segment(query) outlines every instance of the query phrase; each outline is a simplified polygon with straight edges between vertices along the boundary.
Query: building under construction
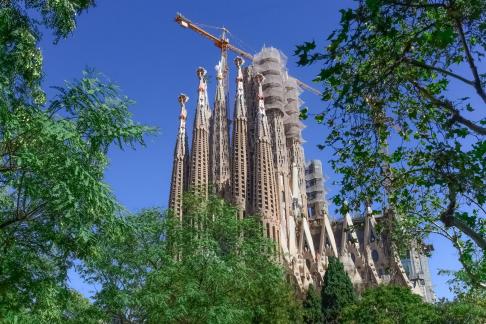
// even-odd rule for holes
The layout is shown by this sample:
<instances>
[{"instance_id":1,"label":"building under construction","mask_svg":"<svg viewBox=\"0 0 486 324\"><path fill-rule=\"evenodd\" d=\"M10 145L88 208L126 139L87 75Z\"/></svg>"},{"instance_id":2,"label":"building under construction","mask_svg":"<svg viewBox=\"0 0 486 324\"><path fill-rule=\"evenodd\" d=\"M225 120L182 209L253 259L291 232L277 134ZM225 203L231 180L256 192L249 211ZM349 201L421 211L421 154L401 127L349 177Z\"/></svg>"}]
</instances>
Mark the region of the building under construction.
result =
<instances>
[{"instance_id":1,"label":"building under construction","mask_svg":"<svg viewBox=\"0 0 486 324\"><path fill-rule=\"evenodd\" d=\"M299 118L301 103L299 81L287 74L286 57L275 48L264 48L253 57L249 65L245 66L242 58L238 57L234 60L236 73L236 92L232 111L230 115L226 80L229 68L226 54L222 55L217 67L217 81L213 103L209 101L205 69L199 68L196 73L198 81L197 91L190 147L186 129L188 97L182 93L179 97L180 111L180 125L175 147L170 193L169 206L178 217L183 218L182 197L184 191L192 190L206 197L211 191L238 206L240 219L249 215L258 215L261 219L265 235L277 244L289 277L303 293L311 283L320 288L328 263L328 257L334 256L340 259L357 289L382 283L395 283L409 287L429 301L434 299L428 268L427 259L411 248L405 266L390 242L384 236L377 233L377 223L381 221L372 212L370 208L361 217L353 218L348 213L338 221L332 221L329 215L324 191L322 166L319 161L305 162L302 134L303 125Z\"/></svg>"}]
</instances>

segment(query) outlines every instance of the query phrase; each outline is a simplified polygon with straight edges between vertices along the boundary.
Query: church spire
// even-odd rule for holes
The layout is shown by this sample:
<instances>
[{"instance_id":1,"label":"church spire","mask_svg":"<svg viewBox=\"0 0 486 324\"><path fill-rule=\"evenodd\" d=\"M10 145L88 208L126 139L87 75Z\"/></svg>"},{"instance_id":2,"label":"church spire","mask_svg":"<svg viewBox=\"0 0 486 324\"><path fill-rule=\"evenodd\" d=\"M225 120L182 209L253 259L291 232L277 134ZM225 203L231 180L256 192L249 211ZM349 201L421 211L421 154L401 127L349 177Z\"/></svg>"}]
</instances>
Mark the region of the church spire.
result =
<instances>
[{"instance_id":1,"label":"church spire","mask_svg":"<svg viewBox=\"0 0 486 324\"><path fill-rule=\"evenodd\" d=\"M237 76L236 81L237 87L236 92L234 113L233 126L233 135L232 140L233 146L231 159L233 168L231 180L232 186L232 197L234 202L239 208L239 217L243 219L246 207L248 176L248 156L247 147L248 143L247 138L247 110L243 85L243 78L242 67L244 60L240 57L235 58L235 64L237 68Z\"/></svg>"},{"instance_id":2,"label":"church spire","mask_svg":"<svg viewBox=\"0 0 486 324\"><path fill-rule=\"evenodd\" d=\"M217 83L214 106L214 110L210 127L210 181L213 186L216 193L222 197L228 198L230 193L230 175L229 152L229 139L228 116L228 110L226 98L226 92L224 79L226 71L226 59L224 54L216 67L217 75Z\"/></svg>"},{"instance_id":3,"label":"church spire","mask_svg":"<svg viewBox=\"0 0 486 324\"><path fill-rule=\"evenodd\" d=\"M209 122L211 114L208 103L206 76L206 70L201 67L197 69L197 75L199 79L198 96L198 100L197 104L193 130L190 172L190 188L204 197L207 197L208 193L209 152Z\"/></svg>"},{"instance_id":4,"label":"church spire","mask_svg":"<svg viewBox=\"0 0 486 324\"><path fill-rule=\"evenodd\" d=\"M290 175L290 167L288 153L286 145L285 129L284 122L287 117L285 111L285 81L287 74L285 67L285 58L281 52L273 48L266 48L256 55L255 69L267 77L263 85L263 95L265 99L265 107L272 148L276 186L276 197L278 203L281 240L281 244L285 250L288 246L289 227L288 220L292 213L292 195L289 181Z\"/></svg>"},{"instance_id":5,"label":"church spire","mask_svg":"<svg viewBox=\"0 0 486 324\"><path fill-rule=\"evenodd\" d=\"M254 211L262 216L262 221L266 231L267 236L275 241L280 241L279 234L280 230L278 213L279 209L278 203L274 164L272 151L271 136L265 110L263 93L262 88L262 83L265 77L261 74L256 74L256 80L258 87L258 109L255 128L256 128L255 137L255 153L254 174L255 178L253 182L253 207Z\"/></svg>"},{"instance_id":6,"label":"church spire","mask_svg":"<svg viewBox=\"0 0 486 324\"><path fill-rule=\"evenodd\" d=\"M171 181L171 186L169 202L169 207L179 219L182 219L182 197L185 185L185 179L187 176L186 160L187 156L187 138L185 130L187 114L187 111L185 105L189 99L185 94L181 94L178 98L180 106L180 124L173 157L173 167Z\"/></svg>"}]
</instances>

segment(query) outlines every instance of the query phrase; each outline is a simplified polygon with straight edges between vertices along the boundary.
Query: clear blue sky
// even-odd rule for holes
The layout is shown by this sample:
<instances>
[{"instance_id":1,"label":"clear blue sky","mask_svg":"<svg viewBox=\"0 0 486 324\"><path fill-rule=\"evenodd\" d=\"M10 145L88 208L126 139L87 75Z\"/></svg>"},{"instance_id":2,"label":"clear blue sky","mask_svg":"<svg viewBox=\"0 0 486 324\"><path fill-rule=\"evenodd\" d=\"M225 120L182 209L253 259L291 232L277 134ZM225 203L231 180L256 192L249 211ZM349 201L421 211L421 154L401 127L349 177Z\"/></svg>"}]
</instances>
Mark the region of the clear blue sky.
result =
<instances>
[{"instance_id":1,"label":"clear blue sky","mask_svg":"<svg viewBox=\"0 0 486 324\"><path fill-rule=\"evenodd\" d=\"M41 45L44 57L45 77L44 86L60 85L66 80L80 77L82 70L88 66L101 72L120 85L125 94L137 102L131 109L135 120L158 127L161 131L158 135L147 139L147 147L131 151L112 150L109 154L110 165L106 173L106 179L121 203L133 212L146 207L167 206L173 147L177 131L179 108L176 98L181 91L192 97L189 103L189 125L192 125L197 85L195 71L198 66L206 67L210 75L210 101L214 94L214 66L219 58L218 50L212 43L193 32L180 27L174 22L175 12L180 12L195 22L213 26L226 26L231 32L230 41L250 52L257 52L263 45L278 47L289 57L288 64L290 73L303 81L310 83L318 71L318 67L300 68L296 66L296 58L292 56L295 46L307 40L316 40L321 45L326 45L325 38L338 25L340 8L349 5L351 1L334 0L282 1L204 1L107 0L99 1L96 7L79 16L77 29L73 35L56 45L52 45L52 36L47 33ZM456 253L447 241L433 237L435 251L430 261L430 266L437 297L451 297L446 281L446 276L437 276L438 269L456 269L458 265ZM331 151L320 151L315 147L325 138L326 128L309 121L303 137L308 141L304 146L307 159L321 159L328 178L329 197L336 191L330 183L335 177L327 163ZM318 112L324 103L312 94L304 93L302 97L312 112ZM72 285L87 295L92 288L86 286L74 273L71 280ZM229 80L235 80L233 70ZM214 33L219 33L214 29L208 28Z\"/></svg>"}]
</instances>

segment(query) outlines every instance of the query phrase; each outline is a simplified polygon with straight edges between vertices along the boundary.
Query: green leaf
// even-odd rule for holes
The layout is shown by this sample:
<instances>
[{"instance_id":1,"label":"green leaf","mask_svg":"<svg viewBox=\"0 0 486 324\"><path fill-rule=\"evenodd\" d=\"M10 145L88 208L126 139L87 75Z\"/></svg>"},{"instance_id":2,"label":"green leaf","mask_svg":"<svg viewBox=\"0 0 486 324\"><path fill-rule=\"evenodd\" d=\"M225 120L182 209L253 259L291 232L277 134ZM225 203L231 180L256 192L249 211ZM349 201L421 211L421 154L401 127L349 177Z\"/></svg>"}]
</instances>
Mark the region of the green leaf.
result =
<instances>
[{"instance_id":1,"label":"green leaf","mask_svg":"<svg viewBox=\"0 0 486 324\"><path fill-rule=\"evenodd\" d=\"M306 120L308 117L308 109L309 108L305 107L300 110L299 119L302 120Z\"/></svg>"}]
</instances>

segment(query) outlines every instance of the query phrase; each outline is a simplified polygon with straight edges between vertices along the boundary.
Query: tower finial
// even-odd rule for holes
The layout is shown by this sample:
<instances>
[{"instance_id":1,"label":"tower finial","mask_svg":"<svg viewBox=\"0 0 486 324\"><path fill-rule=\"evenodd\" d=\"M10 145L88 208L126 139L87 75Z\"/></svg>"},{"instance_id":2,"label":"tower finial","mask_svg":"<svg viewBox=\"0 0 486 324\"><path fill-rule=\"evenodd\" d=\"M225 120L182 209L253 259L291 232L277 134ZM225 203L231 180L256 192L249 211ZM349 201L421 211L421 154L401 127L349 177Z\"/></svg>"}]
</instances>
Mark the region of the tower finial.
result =
<instances>
[{"instance_id":1,"label":"tower finial","mask_svg":"<svg viewBox=\"0 0 486 324\"><path fill-rule=\"evenodd\" d=\"M207 71L202 67L198 67L197 71L196 72L199 78L201 78L206 75Z\"/></svg>"},{"instance_id":2,"label":"tower finial","mask_svg":"<svg viewBox=\"0 0 486 324\"><path fill-rule=\"evenodd\" d=\"M237 68L237 79L236 77L237 85L237 92L238 94L242 94L244 90L243 89L243 79L242 66L244 63L244 61L240 56L236 57L234 61Z\"/></svg>"},{"instance_id":3,"label":"tower finial","mask_svg":"<svg viewBox=\"0 0 486 324\"><path fill-rule=\"evenodd\" d=\"M260 87L261 85L265 79L266 78L262 75L264 74L258 73L255 76L255 78L257 82L259 85Z\"/></svg>"},{"instance_id":4,"label":"tower finial","mask_svg":"<svg viewBox=\"0 0 486 324\"><path fill-rule=\"evenodd\" d=\"M181 107L185 107L185 104L189 101L189 97L186 94L182 93L181 93L178 98L178 102L180 103Z\"/></svg>"},{"instance_id":5,"label":"tower finial","mask_svg":"<svg viewBox=\"0 0 486 324\"><path fill-rule=\"evenodd\" d=\"M198 67L197 71L196 72L197 76L199 79L199 87L198 89L200 94L205 92L206 88L206 79L207 71L202 67ZM201 96L200 97L201 99Z\"/></svg>"},{"instance_id":6,"label":"tower finial","mask_svg":"<svg viewBox=\"0 0 486 324\"><path fill-rule=\"evenodd\" d=\"M185 123L187 116L187 111L185 107L186 103L189 101L189 97L186 94L182 93L178 96L178 101L180 105L181 109L180 114L180 126L181 128L185 128Z\"/></svg>"},{"instance_id":7,"label":"tower finial","mask_svg":"<svg viewBox=\"0 0 486 324\"><path fill-rule=\"evenodd\" d=\"M207 86L207 82L206 78L207 72L203 67L198 67L196 74L199 79L198 96L198 107L201 107L201 113L200 115L203 120L199 121L205 124L209 123L209 120L211 115L211 111L208 105Z\"/></svg>"},{"instance_id":8,"label":"tower finial","mask_svg":"<svg viewBox=\"0 0 486 324\"><path fill-rule=\"evenodd\" d=\"M200 81L199 86L200 84L199 91L201 91L201 87L204 85L205 81L205 77L207 73L207 71L202 67L198 67L197 72L196 70L197 77L198 77Z\"/></svg>"},{"instance_id":9,"label":"tower finial","mask_svg":"<svg viewBox=\"0 0 486 324\"><path fill-rule=\"evenodd\" d=\"M237 66L238 69L240 69L243 65L245 62L243 58L239 56L237 56L234 61L236 66Z\"/></svg>"}]
</instances>

